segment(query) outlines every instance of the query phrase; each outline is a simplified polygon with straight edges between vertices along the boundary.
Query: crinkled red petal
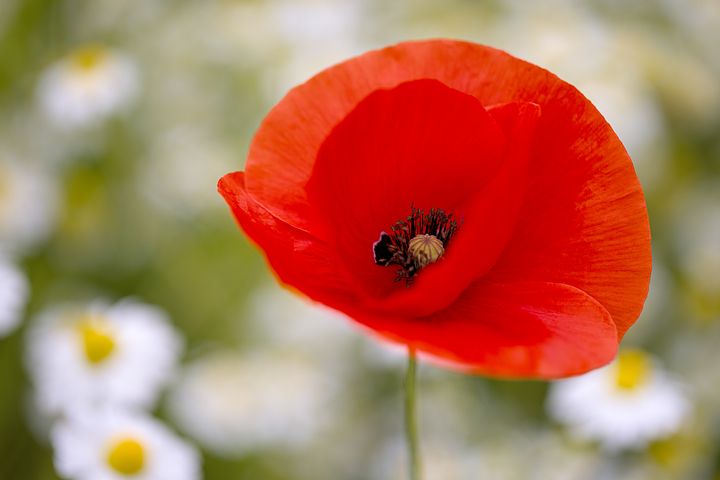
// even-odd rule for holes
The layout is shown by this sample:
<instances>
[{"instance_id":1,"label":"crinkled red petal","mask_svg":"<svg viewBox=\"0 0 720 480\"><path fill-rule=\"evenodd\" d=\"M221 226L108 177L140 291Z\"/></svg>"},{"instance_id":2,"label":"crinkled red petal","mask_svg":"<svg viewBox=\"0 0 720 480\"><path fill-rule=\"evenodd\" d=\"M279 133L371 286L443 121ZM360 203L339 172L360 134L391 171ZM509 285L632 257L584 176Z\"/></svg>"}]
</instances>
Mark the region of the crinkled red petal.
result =
<instances>
[{"instance_id":1,"label":"crinkled red petal","mask_svg":"<svg viewBox=\"0 0 720 480\"><path fill-rule=\"evenodd\" d=\"M218 183L218 190L225 199L239 224L252 241L264 251L268 261L280 281L301 291L312 299L340 309L355 302L351 287L347 285L341 273L336 270L333 264L334 252L320 241L276 218L249 196L245 188L243 172L235 172L223 176Z\"/></svg>"},{"instance_id":2,"label":"crinkled red petal","mask_svg":"<svg viewBox=\"0 0 720 480\"><path fill-rule=\"evenodd\" d=\"M608 311L594 299L582 291L569 285L543 282L488 283L480 282L470 287L449 309L432 316L405 320L373 317L358 317L360 321L372 330L389 339L408 345L452 367L468 371L490 375L518 378L556 378L579 374L608 363L616 353L618 345L615 325Z\"/></svg>"},{"instance_id":3,"label":"crinkled red petal","mask_svg":"<svg viewBox=\"0 0 720 480\"><path fill-rule=\"evenodd\" d=\"M499 281L535 280L570 284L584 291L608 309L621 336L638 316L646 297L650 271L649 227L643 195L630 160L620 141L600 114L576 89L545 70L494 49L466 42L435 40L407 43L368 53L328 69L290 92L267 116L253 142L247 164L247 187L250 194L276 217L302 230L311 231L318 228L305 188L311 175L319 148L334 127L366 96L379 89L387 89L412 80L431 78L462 92L475 96L484 105L512 102L531 102L539 105L542 112L532 148L530 182L524 207L511 243L489 275Z\"/></svg>"},{"instance_id":4,"label":"crinkled red petal","mask_svg":"<svg viewBox=\"0 0 720 480\"><path fill-rule=\"evenodd\" d=\"M405 316L425 316L446 307L453 301L473 282L494 265L514 231L519 210L523 201L527 174L528 150L539 111L537 105L512 103L488 108L489 113L496 119L507 139L502 165L491 179L479 188L469 200L462 211L463 222L448 248L442 260L425 268L417 277L411 288L400 288L383 298L364 298L364 306L366 310Z\"/></svg>"},{"instance_id":5,"label":"crinkled red petal","mask_svg":"<svg viewBox=\"0 0 720 480\"><path fill-rule=\"evenodd\" d=\"M351 315L362 324L390 340L407 344L454 368L487 374L521 378L554 378L580 373L607 363L613 356L617 347L615 326L606 310L596 301L582 291L567 285L538 282L525 282L502 284L477 283L465 290L461 297L448 308L431 316L416 318L369 314L360 307L350 287L332 260L334 254L322 242L272 216L246 193L242 172L225 175L219 182L219 190L230 206L239 224L253 241L264 248L269 262L281 281L292 286L302 285L302 291L312 299L326 303Z\"/></svg>"},{"instance_id":6,"label":"crinkled red petal","mask_svg":"<svg viewBox=\"0 0 720 480\"><path fill-rule=\"evenodd\" d=\"M551 104L543 112L544 121L539 123L534 142L524 207L517 222L517 229L499 261L487 276L487 280L502 282L524 280L548 281L570 284L586 292L607 308L616 323L620 339L638 317L647 294L651 267L650 231L644 196L630 160L623 146L598 113L575 91L574 100L569 94L563 107ZM554 128L567 114L578 120L562 129ZM576 109L569 112L571 103Z\"/></svg>"},{"instance_id":7,"label":"crinkled red petal","mask_svg":"<svg viewBox=\"0 0 720 480\"><path fill-rule=\"evenodd\" d=\"M335 128L321 148L312 178L308 184L309 196L322 215L322 222L333 230L321 233L338 254L338 261L357 282L357 292L364 294L364 307L371 310L392 311L401 316L425 315L444 307L460 294L465 287L493 264L510 236L523 193L527 167L527 132L536 116L537 107L525 108L531 114L517 115L522 110L516 105L508 106L503 125L509 134L507 146L505 132L476 99L431 80L421 80L400 85L394 89L377 91L366 98ZM424 209L440 208L455 215L461 225L441 261L423 270L411 289L402 282L395 282L396 268L380 267L373 262L372 246L382 231L391 231L391 226L408 215L412 206Z\"/></svg>"}]
</instances>

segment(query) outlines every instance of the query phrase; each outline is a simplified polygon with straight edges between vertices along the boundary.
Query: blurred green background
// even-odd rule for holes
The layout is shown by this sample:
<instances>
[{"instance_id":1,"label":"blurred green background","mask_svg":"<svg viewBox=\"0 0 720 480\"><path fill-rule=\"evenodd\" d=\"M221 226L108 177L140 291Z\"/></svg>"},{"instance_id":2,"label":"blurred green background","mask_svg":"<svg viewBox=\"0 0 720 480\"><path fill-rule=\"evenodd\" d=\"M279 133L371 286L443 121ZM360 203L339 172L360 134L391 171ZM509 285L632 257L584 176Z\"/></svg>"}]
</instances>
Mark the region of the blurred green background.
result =
<instances>
[{"instance_id":1,"label":"blurred green background","mask_svg":"<svg viewBox=\"0 0 720 480\"><path fill-rule=\"evenodd\" d=\"M630 151L646 192L653 233L654 270L651 294L644 313L625 341L654 353L686 389L694 410L685 424L673 436L635 451L609 457L594 444L575 441L545 414L545 382L505 382L461 375L422 365L419 388L427 479L720 479L720 208L720 4L717 0L593 1L447 0L341 1L0 0L0 167L24 169L41 190L11 204L0 183L0 243L30 279L31 295L21 327L0 341L0 479L53 480L52 452L42 428L32 428L31 391L24 364L26 333L35 313L57 303L132 296L165 309L186 340L183 366L221 351L242 361L248 351L309 370L314 380L304 384L295 374L283 392L298 411L287 413L277 404L260 417L305 419L286 428L309 429L292 442L242 440L242 424L230 439L206 439L185 424L172 386L155 413L202 448L205 479L402 479L401 406L402 355L371 341L341 318L315 323L315 309L298 304L275 286L262 258L239 231L214 187L221 174L242 168L250 139L265 113L290 88L322 68L363 51L407 39L441 37L460 38L493 45L545 67L577 86L599 107ZM53 65L90 43L120 54L133 65L135 89L108 111L74 123L58 121L48 109L44 81ZM221 395L254 396L258 389L222 380ZM282 363L247 375L270 375L273 384L286 382ZM17 211L34 226L17 227ZM238 419L255 416L238 410Z\"/></svg>"}]
</instances>

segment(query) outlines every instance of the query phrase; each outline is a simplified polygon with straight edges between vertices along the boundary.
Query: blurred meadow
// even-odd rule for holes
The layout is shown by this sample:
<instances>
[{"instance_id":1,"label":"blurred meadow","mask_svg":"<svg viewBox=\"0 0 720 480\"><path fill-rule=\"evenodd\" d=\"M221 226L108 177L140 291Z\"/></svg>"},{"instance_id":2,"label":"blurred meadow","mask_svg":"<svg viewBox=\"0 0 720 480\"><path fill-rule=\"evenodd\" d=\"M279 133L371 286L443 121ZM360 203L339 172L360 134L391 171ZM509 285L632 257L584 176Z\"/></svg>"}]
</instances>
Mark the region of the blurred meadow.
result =
<instances>
[{"instance_id":1,"label":"blurred meadow","mask_svg":"<svg viewBox=\"0 0 720 480\"><path fill-rule=\"evenodd\" d=\"M276 285L259 252L243 237L215 187L220 175L242 169L249 142L264 114L291 88L327 66L364 51L409 39L449 37L492 45L551 70L580 89L598 106L629 150L646 193L653 234L654 271L646 309L622 345L644 357L628 356L618 395L630 395L652 368L665 382L656 397L648 391L641 410L595 398L575 414L560 390L545 382L504 381L463 375L422 363L418 397L426 480L720 479L720 50L720 3L716 0L558 1L489 0L348 0L0 0L0 480L51 480L78 462L96 462L85 474L65 474L66 478L109 479L399 480L405 478L401 386L405 362L402 350L375 341L340 315L300 300ZM171 452L143 465L163 473L133 473L143 462L126 443L112 455L92 451L93 430L127 414L124 410L105 422L79 410L85 398L101 399L114 390L124 396L153 443ZM595 429L587 421L606 414L620 425ZM74 416L89 418L88 437L75 431ZM650 427L632 422L643 412ZM133 319L115 326L113 318ZM103 373L93 368L110 361Z\"/></svg>"}]
</instances>

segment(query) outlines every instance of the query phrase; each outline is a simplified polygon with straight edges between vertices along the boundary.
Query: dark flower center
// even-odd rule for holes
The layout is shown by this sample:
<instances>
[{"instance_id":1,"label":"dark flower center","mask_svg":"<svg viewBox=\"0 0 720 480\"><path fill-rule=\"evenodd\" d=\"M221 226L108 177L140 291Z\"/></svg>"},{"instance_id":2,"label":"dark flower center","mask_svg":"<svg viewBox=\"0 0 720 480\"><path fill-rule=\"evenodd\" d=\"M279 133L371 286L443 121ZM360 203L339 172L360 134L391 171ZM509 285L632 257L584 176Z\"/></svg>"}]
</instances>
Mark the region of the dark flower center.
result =
<instances>
[{"instance_id":1,"label":"dark flower center","mask_svg":"<svg viewBox=\"0 0 720 480\"><path fill-rule=\"evenodd\" d=\"M408 287L412 282L413 277L424 267L441 259L452 236L458 228L458 224L452 214L447 214L443 209L430 209L427 214L423 209L411 207L411 214L404 219L397 221L391 228L391 233L381 232L379 238L373 245L374 260L377 265L382 266L398 265L396 281L405 280Z\"/></svg>"}]
</instances>

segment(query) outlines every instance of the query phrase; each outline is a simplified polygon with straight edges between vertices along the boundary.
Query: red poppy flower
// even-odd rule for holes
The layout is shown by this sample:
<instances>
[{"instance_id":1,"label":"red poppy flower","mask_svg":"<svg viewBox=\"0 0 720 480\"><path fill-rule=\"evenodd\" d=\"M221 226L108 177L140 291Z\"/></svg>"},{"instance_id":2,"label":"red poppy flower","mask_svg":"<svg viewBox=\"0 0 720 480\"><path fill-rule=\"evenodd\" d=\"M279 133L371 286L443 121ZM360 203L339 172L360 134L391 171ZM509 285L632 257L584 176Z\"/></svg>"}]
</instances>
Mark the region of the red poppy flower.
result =
<instances>
[{"instance_id":1,"label":"red poppy flower","mask_svg":"<svg viewBox=\"0 0 720 480\"><path fill-rule=\"evenodd\" d=\"M627 152L607 122L581 93L548 71L491 48L459 41L436 40L401 44L365 54L328 69L290 91L266 117L252 142L245 170L222 177L218 187L245 233L263 250L280 281L340 311L381 336L470 371L502 376L548 378L577 374L607 363L615 355L619 341L640 313L647 292L651 263L649 226L643 194Z\"/></svg>"}]
</instances>

